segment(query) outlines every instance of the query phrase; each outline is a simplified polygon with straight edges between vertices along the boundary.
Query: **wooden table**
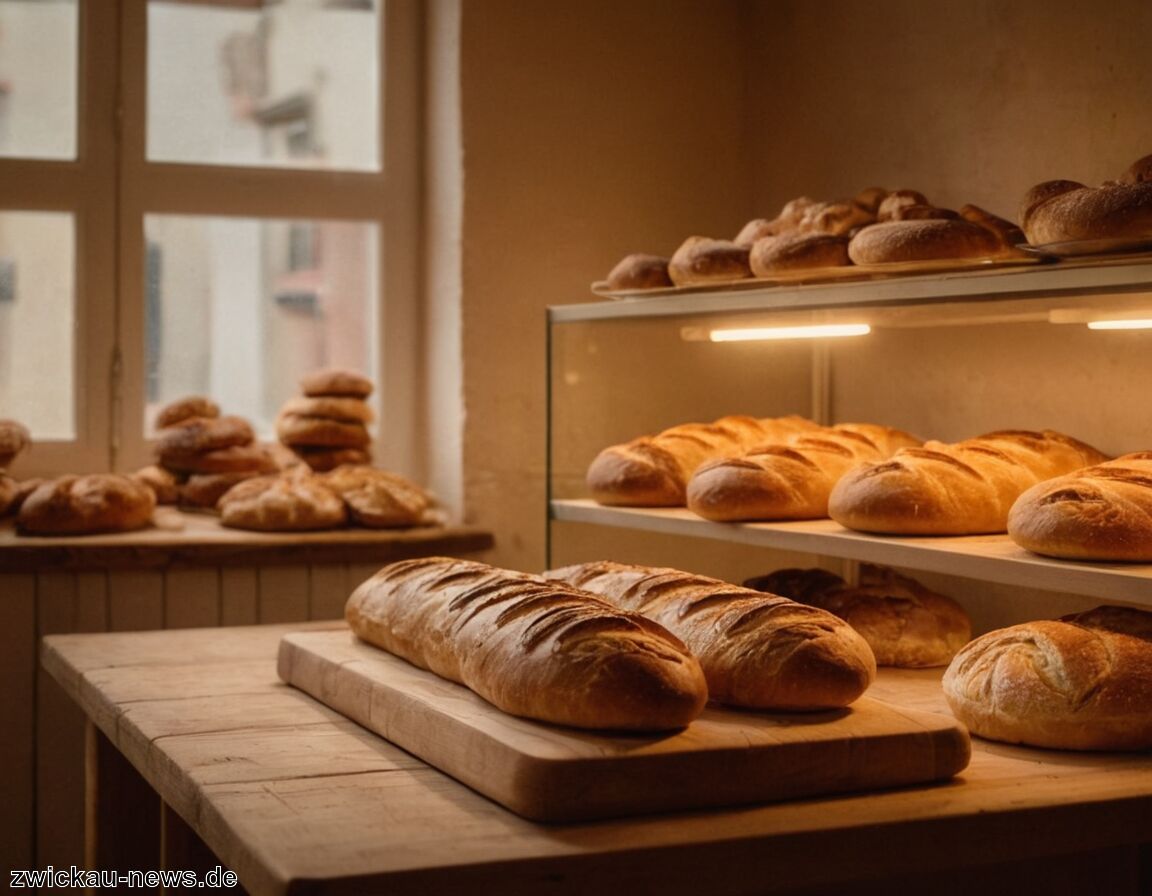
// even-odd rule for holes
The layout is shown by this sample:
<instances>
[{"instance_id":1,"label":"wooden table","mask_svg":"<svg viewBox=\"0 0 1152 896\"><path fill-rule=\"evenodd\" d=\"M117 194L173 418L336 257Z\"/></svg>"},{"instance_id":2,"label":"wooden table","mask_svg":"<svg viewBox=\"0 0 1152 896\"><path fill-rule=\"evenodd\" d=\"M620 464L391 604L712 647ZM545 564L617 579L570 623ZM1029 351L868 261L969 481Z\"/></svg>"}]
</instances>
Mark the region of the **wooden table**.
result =
<instances>
[{"instance_id":1,"label":"wooden table","mask_svg":"<svg viewBox=\"0 0 1152 896\"><path fill-rule=\"evenodd\" d=\"M157 853L140 854L139 842L160 850L171 868L222 861L251 893L524 894L613 893L708 896L792 891L840 893L849 880L854 894L930 891L939 894L991 891L1138 894L1151 882L1146 844L1152 840L1152 754L1065 754L976 742L971 766L953 782L935 786L707 812L691 812L585 824L545 826L522 820L276 679L277 642L284 631L332 627L331 622L202 630L56 635L45 639L41 660L90 719L90 856L99 868L159 868ZM871 695L942 712L938 672L883 672ZM167 808L150 796L153 813L135 828L151 787Z\"/></svg>"}]
</instances>

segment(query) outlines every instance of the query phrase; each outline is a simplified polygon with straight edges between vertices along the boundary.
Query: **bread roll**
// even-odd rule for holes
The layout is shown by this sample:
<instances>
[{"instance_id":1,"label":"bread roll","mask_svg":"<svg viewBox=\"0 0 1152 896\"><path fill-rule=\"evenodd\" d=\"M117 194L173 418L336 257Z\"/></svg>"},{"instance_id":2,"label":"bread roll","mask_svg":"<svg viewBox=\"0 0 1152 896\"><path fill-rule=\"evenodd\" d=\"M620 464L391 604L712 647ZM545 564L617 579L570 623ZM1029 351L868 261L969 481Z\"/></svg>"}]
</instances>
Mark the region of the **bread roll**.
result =
<instances>
[{"instance_id":1,"label":"bread roll","mask_svg":"<svg viewBox=\"0 0 1152 896\"><path fill-rule=\"evenodd\" d=\"M27 428L17 421L8 419L0 420L0 469L8 467L17 455L26 449L31 443L31 436Z\"/></svg>"},{"instance_id":2,"label":"bread roll","mask_svg":"<svg viewBox=\"0 0 1152 896\"><path fill-rule=\"evenodd\" d=\"M292 414L307 417L319 417L345 422L369 424L373 422L375 416L371 407L365 400L353 397L335 396L302 396L289 399L281 408L281 414Z\"/></svg>"},{"instance_id":3,"label":"bread roll","mask_svg":"<svg viewBox=\"0 0 1152 896\"><path fill-rule=\"evenodd\" d=\"M155 454L162 465L168 467L170 458L186 458L201 453L236 446L248 445L255 439L251 425L243 418L236 416L211 417L190 417L159 430L155 445Z\"/></svg>"},{"instance_id":4,"label":"bread roll","mask_svg":"<svg viewBox=\"0 0 1152 896\"><path fill-rule=\"evenodd\" d=\"M848 237L819 233L815 234L794 234L764 237L753 244L750 252L749 261L754 277L767 278L780 272L825 267L845 266L851 264L847 251Z\"/></svg>"},{"instance_id":5,"label":"bread roll","mask_svg":"<svg viewBox=\"0 0 1152 896\"><path fill-rule=\"evenodd\" d=\"M890 220L863 228L850 241L848 249L851 260L856 264L875 264L900 263L949 259L983 259L1001 257L1006 250L998 236L987 228L965 220L928 219L924 220Z\"/></svg>"},{"instance_id":6,"label":"bread roll","mask_svg":"<svg viewBox=\"0 0 1152 896\"><path fill-rule=\"evenodd\" d=\"M401 528L422 525L430 520L429 512L434 504L430 495L416 484L399 475L364 465L344 465L320 476L320 481L343 499L353 520L363 526L374 528Z\"/></svg>"},{"instance_id":7,"label":"bread roll","mask_svg":"<svg viewBox=\"0 0 1152 896\"><path fill-rule=\"evenodd\" d=\"M246 479L226 491L217 503L223 525L234 528L263 531L300 531L336 528L346 522L347 516L344 501L307 470L300 467L301 471Z\"/></svg>"},{"instance_id":8,"label":"bread roll","mask_svg":"<svg viewBox=\"0 0 1152 896\"><path fill-rule=\"evenodd\" d=\"M816 519L828 517L828 499L834 485L849 469L865 462L883 460L903 447L920 445L923 441L900 430L869 424L846 424L803 433L784 443L761 444L738 456L710 461L699 467L690 478L686 492L687 507L696 514L710 520L731 521Z\"/></svg>"},{"instance_id":9,"label":"bread roll","mask_svg":"<svg viewBox=\"0 0 1152 896\"><path fill-rule=\"evenodd\" d=\"M547 571L545 576L603 596L622 609L644 614L679 637L699 660L706 676L711 699L738 706L786 711L806 711L845 707L858 698L875 678L875 660L866 642L843 621L830 613L783 598L673 569L632 566L604 561Z\"/></svg>"},{"instance_id":10,"label":"bread roll","mask_svg":"<svg viewBox=\"0 0 1152 896\"><path fill-rule=\"evenodd\" d=\"M752 277L748 259L749 250L732 242L699 236L693 236L685 240L669 260L668 274L676 286L687 286L730 281Z\"/></svg>"},{"instance_id":11,"label":"bread roll","mask_svg":"<svg viewBox=\"0 0 1152 896\"><path fill-rule=\"evenodd\" d=\"M278 416L276 423L276 434L282 442L291 446L313 446L331 448L353 448L362 449L371 443L371 437L363 422L346 422L325 417L305 416L293 413L283 413Z\"/></svg>"},{"instance_id":12,"label":"bread roll","mask_svg":"<svg viewBox=\"0 0 1152 896\"><path fill-rule=\"evenodd\" d=\"M180 483L176 475L168 469L158 465L149 465L135 471L130 475L150 488L154 493L157 504L162 505L176 504L179 499Z\"/></svg>"},{"instance_id":13,"label":"bread roll","mask_svg":"<svg viewBox=\"0 0 1152 896\"><path fill-rule=\"evenodd\" d=\"M171 426L193 417L210 418L220 417L220 407L212 400L206 396L192 395L174 401L162 407L157 413L154 423L156 430Z\"/></svg>"},{"instance_id":14,"label":"bread roll","mask_svg":"<svg viewBox=\"0 0 1152 896\"><path fill-rule=\"evenodd\" d=\"M799 234L823 234L839 236L846 236L862 226L876 221L874 214L852 201L818 203L808 207L796 228Z\"/></svg>"},{"instance_id":15,"label":"bread roll","mask_svg":"<svg viewBox=\"0 0 1152 896\"><path fill-rule=\"evenodd\" d=\"M850 585L841 577L821 569L784 569L744 582L747 587L779 595L829 611L849 623L871 647L878 666L917 668L945 666L962 646L972 637L969 615L956 601L928 589L912 578L900 575L890 568L861 563L858 585Z\"/></svg>"},{"instance_id":16,"label":"bread roll","mask_svg":"<svg viewBox=\"0 0 1152 896\"><path fill-rule=\"evenodd\" d=\"M1149 178L1150 156L1137 161L1121 176L1120 181L1092 187L1073 181L1063 180L1046 181L1031 188L1023 199L1021 211L1021 227L1032 245L1103 239L1139 240L1152 239L1152 182Z\"/></svg>"},{"instance_id":17,"label":"bread roll","mask_svg":"<svg viewBox=\"0 0 1152 896\"><path fill-rule=\"evenodd\" d=\"M889 460L857 466L836 483L829 500L830 517L848 528L877 533L916 535L958 535L1005 532L1011 504L1027 489L1038 482L1108 459L1100 451L1064 434L1048 431L1000 431L953 444L930 441L919 447L901 449Z\"/></svg>"},{"instance_id":18,"label":"bread roll","mask_svg":"<svg viewBox=\"0 0 1152 896\"><path fill-rule=\"evenodd\" d=\"M327 472L345 464L358 465L364 465L372 462L372 454L367 445L362 448L334 448L322 446L296 445L291 448L295 456L315 472Z\"/></svg>"},{"instance_id":19,"label":"bread roll","mask_svg":"<svg viewBox=\"0 0 1152 896\"><path fill-rule=\"evenodd\" d=\"M668 273L669 259L663 256L641 253L634 253L623 258L614 266L605 279L610 290L632 290L671 287L673 283Z\"/></svg>"},{"instance_id":20,"label":"bread roll","mask_svg":"<svg viewBox=\"0 0 1152 896\"><path fill-rule=\"evenodd\" d=\"M1128 454L1113 460L1040 482L1023 493L1009 511L1007 532L1017 544L1036 553L1059 558L1080 560L1152 562L1152 455L1151 451Z\"/></svg>"},{"instance_id":21,"label":"bread roll","mask_svg":"<svg viewBox=\"0 0 1152 896\"><path fill-rule=\"evenodd\" d=\"M598 598L565 585L471 561L436 557L402 561L386 566L357 588L346 605L346 617L356 636L442 677L463 684L505 712L546 722L592 729L659 730L683 727L699 714L708 696L699 664L673 635L641 616L617 610Z\"/></svg>"},{"instance_id":22,"label":"bread roll","mask_svg":"<svg viewBox=\"0 0 1152 896\"><path fill-rule=\"evenodd\" d=\"M586 483L594 500L601 504L623 506L684 506L687 483L693 472L707 460L739 454L761 441L783 441L801 432L818 428L817 424L797 416L760 419L733 414L710 423L690 423L674 426L653 436L643 436L626 443L610 446L601 451L590 465L586 475Z\"/></svg>"},{"instance_id":23,"label":"bread roll","mask_svg":"<svg viewBox=\"0 0 1152 896\"><path fill-rule=\"evenodd\" d=\"M953 712L975 735L992 740L1069 750L1144 750L1152 748L1152 612L1125 607L1105 606L1057 620L1034 621L996 630L976 638L957 654L943 676L943 690Z\"/></svg>"},{"instance_id":24,"label":"bread roll","mask_svg":"<svg viewBox=\"0 0 1152 896\"><path fill-rule=\"evenodd\" d=\"M239 483L264 475L256 471L234 471L229 472L198 474L191 475L179 487L177 503L185 509L215 510L221 498Z\"/></svg>"},{"instance_id":25,"label":"bread roll","mask_svg":"<svg viewBox=\"0 0 1152 896\"><path fill-rule=\"evenodd\" d=\"M364 399L371 395L375 386L372 381L358 371L342 368L326 368L311 372L300 379L301 390L305 396L343 396Z\"/></svg>"},{"instance_id":26,"label":"bread roll","mask_svg":"<svg viewBox=\"0 0 1152 896\"><path fill-rule=\"evenodd\" d=\"M149 525L156 502L152 490L137 480L125 475L102 473L86 475L66 475L40 484L24 501L17 516L17 527L21 532L34 535L76 535L135 530Z\"/></svg>"},{"instance_id":27,"label":"bread roll","mask_svg":"<svg viewBox=\"0 0 1152 896\"><path fill-rule=\"evenodd\" d=\"M749 220L732 241L739 247L750 250L758 240L779 234L776 222L762 218Z\"/></svg>"},{"instance_id":28,"label":"bread roll","mask_svg":"<svg viewBox=\"0 0 1152 896\"><path fill-rule=\"evenodd\" d=\"M269 473L277 470L279 466L268 449L256 443L250 443L187 453L170 450L164 451L161 456L165 468L176 473L189 474L214 474L244 472L255 473Z\"/></svg>"},{"instance_id":29,"label":"bread roll","mask_svg":"<svg viewBox=\"0 0 1152 896\"><path fill-rule=\"evenodd\" d=\"M929 202L923 194L917 191L908 189L899 189L889 193L880 200L876 212L877 220L881 222L898 219L901 210L910 206L930 206Z\"/></svg>"}]
</instances>

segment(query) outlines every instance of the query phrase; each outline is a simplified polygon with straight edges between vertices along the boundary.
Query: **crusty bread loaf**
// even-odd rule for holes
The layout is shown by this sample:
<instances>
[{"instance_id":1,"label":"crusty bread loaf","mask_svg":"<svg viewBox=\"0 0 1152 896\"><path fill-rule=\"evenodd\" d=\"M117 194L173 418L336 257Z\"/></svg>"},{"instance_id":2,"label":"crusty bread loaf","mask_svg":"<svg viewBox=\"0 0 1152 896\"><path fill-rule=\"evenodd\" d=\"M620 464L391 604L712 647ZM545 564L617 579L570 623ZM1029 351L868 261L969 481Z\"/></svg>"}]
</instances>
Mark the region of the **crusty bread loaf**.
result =
<instances>
[{"instance_id":1,"label":"crusty bread loaf","mask_svg":"<svg viewBox=\"0 0 1152 896\"><path fill-rule=\"evenodd\" d=\"M946 259L981 259L1001 257L1007 252L998 236L986 227L966 220L931 219L891 220L864 227L851 240L848 249L851 260L859 265L930 261Z\"/></svg>"},{"instance_id":2,"label":"crusty bread loaf","mask_svg":"<svg viewBox=\"0 0 1152 896\"><path fill-rule=\"evenodd\" d=\"M617 263L607 275L606 282L609 289L616 290L631 290L670 287L673 283L668 273L669 259L663 256L644 253L634 253L626 256Z\"/></svg>"},{"instance_id":3,"label":"crusty bread loaf","mask_svg":"<svg viewBox=\"0 0 1152 896\"><path fill-rule=\"evenodd\" d=\"M861 465L848 472L836 484L829 499L829 516L848 528L877 533L917 535L958 535L1005 532L1010 508L1019 495L1038 482L1108 459L1099 450L1063 434L1049 431L1001 431L952 444L930 441L919 447L903 448L888 460Z\"/></svg>"},{"instance_id":4,"label":"crusty bread loaf","mask_svg":"<svg viewBox=\"0 0 1152 896\"><path fill-rule=\"evenodd\" d=\"M325 396L336 396L353 397L363 399L368 397L374 391L374 384L367 376L350 369L334 367L313 371L301 378L300 385L303 394L310 397Z\"/></svg>"},{"instance_id":5,"label":"crusty bread loaf","mask_svg":"<svg viewBox=\"0 0 1152 896\"><path fill-rule=\"evenodd\" d=\"M276 432L281 442L295 447L304 445L333 448L353 448L364 449L372 440L364 422L347 422L326 417L308 416L292 413L281 413L276 420Z\"/></svg>"},{"instance_id":6,"label":"crusty bread loaf","mask_svg":"<svg viewBox=\"0 0 1152 896\"><path fill-rule=\"evenodd\" d=\"M161 453L164 468L176 473L189 474L212 474L242 472L259 473L275 472L279 467L269 450L265 447L254 442L252 443L184 453L176 450L166 450Z\"/></svg>"},{"instance_id":7,"label":"crusty bread loaf","mask_svg":"<svg viewBox=\"0 0 1152 896\"><path fill-rule=\"evenodd\" d=\"M704 462L716 458L740 454L755 444L767 441L784 441L801 432L818 428L817 424L798 416L765 418L731 415L709 423L687 423L603 449L590 464L586 476L586 483L594 500L601 504L623 506L684 506L687 483L693 472Z\"/></svg>"},{"instance_id":8,"label":"crusty bread loaf","mask_svg":"<svg viewBox=\"0 0 1152 896\"><path fill-rule=\"evenodd\" d=\"M234 528L263 531L302 531L335 528L346 523L347 515L344 501L306 468L301 467L286 473L245 479L227 490L217 503L223 525Z\"/></svg>"},{"instance_id":9,"label":"crusty bread loaf","mask_svg":"<svg viewBox=\"0 0 1152 896\"><path fill-rule=\"evenodd\" d=\"M121 474L101 473L85 475L66 475L41 483L24 501L17 516L17 527L23 533L36 535L76 535L135 530L149 525L156 502L152 490L134 478Z\"/></svg>"},{"instance_id":10,"label":"crusty bread loaf","mask_svg":"<svg viewBox=\"0 0 1152 896\"><path fill-rule=\"evenodd\" d=\"M1109 182L1095 188L1070 180L1051 180L1038 184L1029 190L1023 198L1020 215L1022 228L1029 242L1034 245L1102 239L1152 239L1152 182L1149 178L1152 155L1137 161L1122 174L1118 182Z\"/></svg>"},{"instance_id":11,"label":"crusty bread loaf","mask_svg":"<svg viewBox=\"0 0 1152 896\"><path fill-rule=\"evenodd\" d=\"M822 569L783 569L744 582L747 587L779 595L829 611L848 622L869 644L879 666L918 668L944 666L971 637L971 623L968 614L956 601L888 568L871 564L860 564L858 585L851 585L841 577Z\"/></svg>"},{"instance_id":12,"label":"crusty bread loaf","mask_svg":"<svg viewBox=\"0 0 1152 896\"><path fill-rule=\"evenodd\" d=\"M993 740L1070 750L1144 750L1152 748L1152 612L1125 607L1105 606L1057 620L1034 621L992 631L973 640L957 654L943 676L944 693L953 712L975 735Z\"/></svg>"},{"instance_id":13,"label":"crusty bread loaf","mask_svg":"<svg viewBox=\"0 0 1152 896\"><path fill-rule=\"evenodd\" d=\"M738 456L710 461L699 467L690 478L686 491L686 506L696 514L710 520L729 521L816 519L828 517L828 498L836 482L851 468L865 462L883 460L901 448L923 444L921 440L903 431L873 424L845 424L801 433L787 442L761 444Z\"/></svg>"},{"instance_id":14,"label":"crusty bread loaf","mask_svg":"<svg viewBox=\"0 0 1152 896\"><path fill-rule=\"evenodd\" d=\"M683 727L699 714L708 696L700 665L674 636L641 615L620 611L592 595L558 583L472 561L435 557L401 561L385 567L357 588L346 605L346 618L356 636L442 677L463 684L505 712L552 723L594 729L659 730Z\"/></svg>"},{"instance_id":15,"label":"crusty bread loaf","mask_svg":"<svg viewBox=\"0 0 1152 896\"><path fill-rule=\"evenodd\" d=\"M3 418L0 422L0 470L8 467L17 455L26 449L31 443L31 436L28 429L22 424L17 421Z\"/></svg>"},{"instance_id":16,"label":"crusty bread loaf","mask_svg":"<svg viewBox=\"0 0 1152 896\"><path fill-rule=\"evenodd\" d=\"M1010 509L1007 532L1017 544L1036 553L1065 559L1152 562L1152 451L1134 453L1038 483L1023 493Z\"/></svg>"},{"instance_id":17,"label":"crusty bread loaf","mask_svg":"<svg viewBox=\"0 0 1152 896\"><path fill-rule=\"evenodd\" d=\"M166 404L157 412L154 423L156 429L162 429L176 424L193 417L208 418L215 418L220 416L220 408L213 400L205 396L191 395Z\"/></svg>"},{"instance_id":18,"label":"crusty bread loaf","mask_svg":"<svg viewBox=\"0 0 1152 896\"><path fill-rule=\"evenodd\" d=\"M342 465L329 472L320 475L320 481L343 499L353 520L363 526L373 528L399 528L416 526L429 523L434 519L432 512L435 503L424 489L402 476L366 465Z\"/></svg>"},{"instance_id":19,"label":"crusty bread loaf","mask_svg":"<svg viewBox=\"0 0 1152 896\"><path fill-rule=\"evenodd\" d=\"M843 707L857 699L875 678L875 661L869 646L847 623L826 611L717 580L672 569L634 566L604 561L551 570L544 575L603 596L620 608L640 613L661 624L686 643L703 668L711 699L736 706L787 711L806 711Z\"/></svg>"},{"instance_id":20,"label":"crusty bread loaf","mask_svg":"<svg viewBox=\"0 0 1152 896\"><path fill-rule=\"evenodd\" d=\"M750 252L749 261L754 276L764 278L786 271L851 265L847 250L848 242L847 236L819 233L807 234L790 234L763 237L753 244Z\"/></svg>"},{"instance_id":21,"label":"crusty bread loaf","mask_svg":"<svg viewBox=\"0 0 1152 896\"><path fill-rule=\"evenodd\" d=\"M169 458L186 458L192 455L224 448L247 445L255 439L251 425L244 418L230 415L218 417L189 417L160 430L155 443L155 453L160 463L167 467Z\"/></svg>"},{"instance_id":22,"label":"crusty bread loaf","mask_svg":"<svg viewBox=\"0 0 1152 896\"><path fill-rule=\"evenodd\" d=\"M685 240L672 256L668 265L669 276L676 286L687 286L737 280L752 277L748 259L749 250L730 241L713 239L700 236L691 236Z\"/></svg>"}]
</instances>

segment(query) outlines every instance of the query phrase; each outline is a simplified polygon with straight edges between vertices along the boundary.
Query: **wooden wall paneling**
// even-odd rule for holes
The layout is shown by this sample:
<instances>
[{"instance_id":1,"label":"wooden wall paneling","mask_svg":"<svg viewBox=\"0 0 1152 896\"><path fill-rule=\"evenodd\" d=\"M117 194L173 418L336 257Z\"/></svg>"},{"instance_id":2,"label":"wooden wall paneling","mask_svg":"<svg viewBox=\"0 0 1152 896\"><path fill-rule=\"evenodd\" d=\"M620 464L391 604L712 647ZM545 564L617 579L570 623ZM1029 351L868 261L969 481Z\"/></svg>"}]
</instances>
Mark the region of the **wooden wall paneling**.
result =
<instances>
[{"instance_id":1,"label":"wooden wall paneling","mask_svg":"<svg viewBox=\"0 0 1152 896\"><path fill-rule=\"evenodd\" d=\"M350 593L360 584L369 578L382 568L386 564L380 563L374 563L368 564L361 563L357 564L349 564L348 573L348 589Z\"/></svg>"},{"instance_id":2,"label":"wooden wall paneling","mask_svg":"<svg viewBox=\"0 0 1152 896\"><path fill-rule=\"evenodd\" d=\"M350 593L348 564L318 564L310 567L310 595L309 618L317 620L343 619L344 606Z\"/></svg>"},{"instance_id":3,"label":"wooden wall paneling","mask_svg":"<svg viewBox=\"0 0 1152 896\"><path fill-rule=\"evenodd\" d=\"M309 603L310 581L308 566L285 565L264 566L258 569L258 622L263 623L279 623L304 621L309 618Z\"/></svg>"},{"instance_id":4,"label":"wooden wall paneling","mask_svg":"<svg viewBox=\"0 0 1152 896\"><path fill-rule=\"evenodd\" d=\"M221 622L221 600L220 571L212 566L206 568L172 569L165 572L164 591L164 625L169 629L219 626Z\"/></svg>"},{"instance_id":5,"label":"wooden wall paneling","mask_svg":"<svg viewBox=\"0 0 1152 896\"><path fill-rule=\"evenodd\" d=\"M128 570L109 573L109 629L115 631L152 630L165 628L164 611L164 573L152 570Z\"/></svg>"},{"instance_id":6,"label":"wooden wall paneling","mask_svg":"<svg viewBox=\"0 0 1152 896\"><path fill-rule=\"evenodd\" d=\"M258 572L255 567L222 567L219 572L220 601L221 605L221 625L228 626L256 624L258 620L258 597L259 593Z\"/></svg>"},{"instance_id":7,"label":"wooden wall paneling","mask_svg":"<svg viewBox=\"0 0 1152 896\"><path fill-rule=\"evenodd\" d=\"M37 670L35 695L36 717L36 858L35 867L55 866L59 868L81 863L84 855L84 717L79 708L42 668ZM78 619L77 580L75 573L49 573L36 575L37 640L47 634L76 632Z\"/></svg>"},{"instance_id":8,"label":"wooden wall paneling","mask_svg":"<svg viewBox=\"0 0 1152 896\"><path fill-rule=\"evenodd\" d=\"M0 594L3 600L0 618L0 675L5 685L0 690L0 713L6 724L5 734L0 739L0 795L4 808L0 815L0 866L11 869L33 867L35 839L35 695L38 670L36 618L36 582L34 574L0 574Z\"/></svg>"}]
</instances>

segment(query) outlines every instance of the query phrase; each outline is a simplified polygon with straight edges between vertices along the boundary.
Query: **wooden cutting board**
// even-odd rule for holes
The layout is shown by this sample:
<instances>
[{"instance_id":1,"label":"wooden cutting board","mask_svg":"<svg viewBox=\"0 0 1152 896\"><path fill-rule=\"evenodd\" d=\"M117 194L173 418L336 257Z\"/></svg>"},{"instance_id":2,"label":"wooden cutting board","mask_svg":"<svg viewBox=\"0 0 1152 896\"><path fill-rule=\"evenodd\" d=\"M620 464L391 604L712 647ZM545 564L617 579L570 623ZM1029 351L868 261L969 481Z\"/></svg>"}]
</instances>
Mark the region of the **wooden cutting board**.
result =
<instances>
[{"instance_id":1,"label":"wooden cutting board","mask_svg":"<svg viewBox=\"0 0 1152 896\"><path fill-rule=\"evenodd\" d=\"M517 718L502 712L468 690L358 640L347 630L288 633L279 644L278 669L281 679L518 814L537 821L570 822L676 810L702 809L928 783L950 778L968 765L970 744L966 730L951 717L901 708L865 696L845 710L803 714L741 712L710 706L684 730L656 735L599 734Z\"/></svg>"}]
</instances>

